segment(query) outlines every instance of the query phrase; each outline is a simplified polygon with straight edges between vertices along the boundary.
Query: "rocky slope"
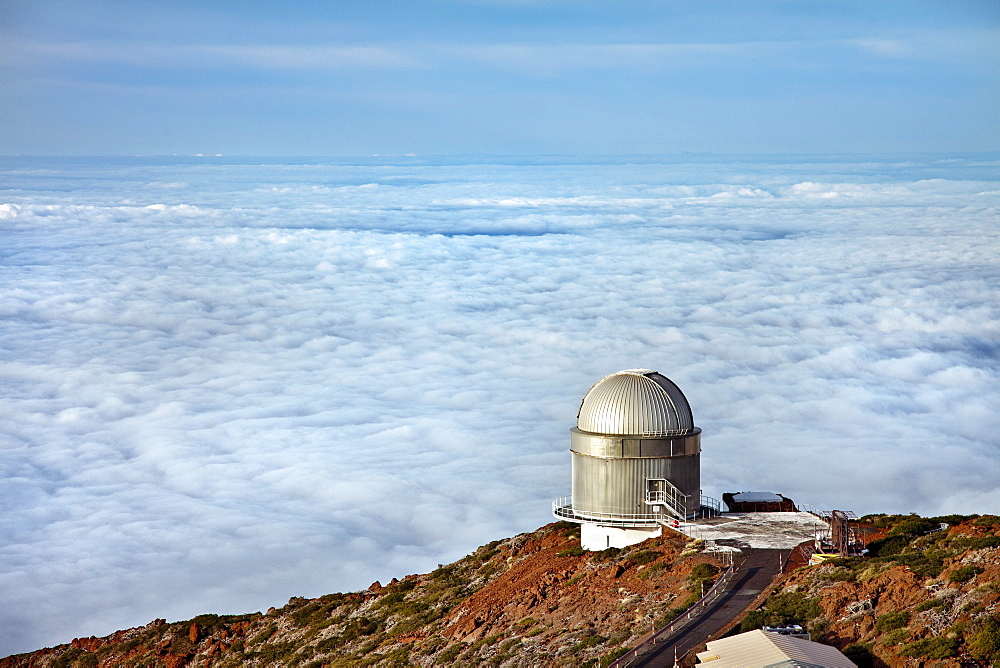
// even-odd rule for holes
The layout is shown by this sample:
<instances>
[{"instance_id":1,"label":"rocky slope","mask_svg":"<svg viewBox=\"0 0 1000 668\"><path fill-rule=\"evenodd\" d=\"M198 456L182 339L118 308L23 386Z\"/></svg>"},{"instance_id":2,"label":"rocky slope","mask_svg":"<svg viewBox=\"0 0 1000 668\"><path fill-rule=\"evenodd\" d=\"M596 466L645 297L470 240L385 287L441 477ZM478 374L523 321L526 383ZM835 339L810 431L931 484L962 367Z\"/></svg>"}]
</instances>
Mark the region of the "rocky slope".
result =
<instances>
[{"instance_id":1,"label":"rocky slope","mask_svg":"<svg viewBox=\"0 0 1000 668\"><path fill-rule=\"evenodd\" d=\"M46 666L409 666L458 665L517 666L606 666L656 624L663 624L694 602L722 566L716 554L676 533L624 549L585 554L579 547L578 526L556 522L531 533L485 545L465 558L424 575L413 575L359 592L310 599L292 598L283 608L239 616L202 615L191 620L168 623L162 620L100 638L75 639L70 644L0 659L0 668ZM764 604L742 620L744 630L767 624L800 623L807 625L814 639L837 646L862 666L1000 666L1000 518L992 516L923 519L915 516L874 516L863 519L866 528L883 536L870 544L871 555L796 568L779 579Z\"/></svg>"},{"instance_id":2,"label":"rocky slope","mask_svg":"<svg viewBox=\"0 0 1000 668\"><path fill-rule=\"evenodd\" d=\"M742 629L747 630L766 624L805 623L817 640L839 647L861 666L1000 666L1000 518L993 516L922 519L915 516L871 516L863 519L866 526L883 531L884 537L869 544L871 556L836 560L818 566L802 567L782 577L764 606L743 618Z\"/></svg>"},{"instance_id":3,"label":"rocky slope","mask_svg":"<svg viewBox=\"0 0 1000 668\"><path fill-rule=\"evenodd\" d=\"M585 554L579 547L579 527L556 522L531 533L485 545L465 558L424 575L411 575L382 587L378 582L362 592L328 595L316 599L292 598L283 608L239 616L202 615L188 621L168 623L163 620L101 638L74 639L72 643L0 660L0 668L31 666L259 666L282 665L323 666L485 665L502 666L566 665L606 665L652 627L693 603L718 570L718 555L704 552L700 544L677 534L650 540L628 549Z\"/></svg>"}]
</instances>

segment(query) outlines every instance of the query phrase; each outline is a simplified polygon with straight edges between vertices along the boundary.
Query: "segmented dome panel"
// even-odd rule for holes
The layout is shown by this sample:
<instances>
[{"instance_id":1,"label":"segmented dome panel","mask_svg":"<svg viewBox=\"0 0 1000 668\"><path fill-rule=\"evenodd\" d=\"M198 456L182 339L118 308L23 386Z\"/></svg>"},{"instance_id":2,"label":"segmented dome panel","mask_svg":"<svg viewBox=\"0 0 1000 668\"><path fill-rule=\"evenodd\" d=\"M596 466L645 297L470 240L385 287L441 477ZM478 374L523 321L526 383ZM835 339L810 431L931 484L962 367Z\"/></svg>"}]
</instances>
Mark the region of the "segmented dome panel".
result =
<instances>
[{"instance_id":1,"label":"segmented dome panel","mask_svg":"<svg viewBox=\"0 0 1000 668\"><path fill-rule=\"evenodd\" d=\"M694 422L690 407L682 392L672 381L655 371L644 369L631 369L607 375L592 386L583 399L578 413L577 426L580 430L593 433L616 435L673 436L685 434L694 429Z\"/></svg>"}]
</instances>

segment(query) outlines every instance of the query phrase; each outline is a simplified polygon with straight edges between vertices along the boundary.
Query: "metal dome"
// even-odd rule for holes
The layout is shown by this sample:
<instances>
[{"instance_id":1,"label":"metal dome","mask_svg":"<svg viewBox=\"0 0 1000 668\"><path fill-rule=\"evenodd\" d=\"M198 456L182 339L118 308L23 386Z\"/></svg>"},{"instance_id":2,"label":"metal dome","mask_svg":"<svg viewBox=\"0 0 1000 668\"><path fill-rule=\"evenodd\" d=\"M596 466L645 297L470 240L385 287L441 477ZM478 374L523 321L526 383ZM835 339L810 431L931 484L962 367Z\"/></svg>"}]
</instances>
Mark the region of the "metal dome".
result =
<instances>
[{"instance_id":1,"label":"metal dome","mask_svg":"<svg viewBox=\"0 0 1000 668\"><path fill-rule=\"evenodd\" d=\"M694 422L690 407L682 392L672 381L655 371L647 369L629 369L607 375L592 386L582 400L577 418L577 428L586 432L611 435L672 436L684 435L694 430Z\"/></svg>"}]
</instances>

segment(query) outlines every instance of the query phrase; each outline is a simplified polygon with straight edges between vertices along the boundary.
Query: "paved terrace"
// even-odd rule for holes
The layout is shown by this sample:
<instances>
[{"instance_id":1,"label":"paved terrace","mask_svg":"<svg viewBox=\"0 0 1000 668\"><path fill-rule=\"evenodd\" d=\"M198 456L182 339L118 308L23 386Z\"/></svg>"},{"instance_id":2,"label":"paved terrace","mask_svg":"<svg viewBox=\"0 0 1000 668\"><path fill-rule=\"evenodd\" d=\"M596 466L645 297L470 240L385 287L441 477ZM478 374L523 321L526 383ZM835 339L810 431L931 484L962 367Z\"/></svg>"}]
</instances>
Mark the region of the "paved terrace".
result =
<instances>
[{"instance_id":1,"label":"paved terrace","mask_svg":"<svg viewBox=\"0 0 1000 668\"><path fill-rule=\"evenodd\" d=\"M802 512L772 512L768 513L727 513L714 518L681 523L677 530L693 538L698 538L717 545L740 548L777 549L792 549L805 541L813 539L817 532L829 531L829 525L810 513Z\"/></svg>"},{"instance_id":2,"label":"paved terrace","mask_svg":"<svg viewBox=\"0 0 1000 668\"><path fill-rule=\"evenodd\" d=\"M780 573L782 563L796 546L815 537L816 532L828 530L828 524L808 513L777 513L731 513L694 523L684 523L677 529L690 537L704 539L710 549L741 551L735 555L735 566L727 579L714 587L704 599L671 624L651 634L638 646L611 665L617 668L627 666L668 667L674 665L674 655L680 657L715 636L746 610Z\"/></svg>"}]
</instances>

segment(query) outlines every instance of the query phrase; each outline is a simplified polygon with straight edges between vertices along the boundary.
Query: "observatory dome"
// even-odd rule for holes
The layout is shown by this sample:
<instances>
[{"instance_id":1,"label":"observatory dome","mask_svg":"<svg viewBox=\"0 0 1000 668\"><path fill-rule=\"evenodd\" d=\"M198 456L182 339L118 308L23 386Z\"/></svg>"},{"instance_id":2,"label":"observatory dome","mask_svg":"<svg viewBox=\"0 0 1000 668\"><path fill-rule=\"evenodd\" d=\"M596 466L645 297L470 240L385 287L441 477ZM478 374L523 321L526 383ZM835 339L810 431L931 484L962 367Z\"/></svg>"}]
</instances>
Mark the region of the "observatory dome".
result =
<instances>
[{"instance_id":1,"label":"observatory dome","mask_svg":"<svg viewBox=\"0 0 1000 668\"><path fill-rule=\"evenodd\" d=\"M695 429L691 409L681 390L669 379L655 371L647 369L629 369L607 375L592 386L582 400L577 418L577 429L586 432L611 435L660 436L677 436L690 433Z\"/></svg>"}]
</instances>

